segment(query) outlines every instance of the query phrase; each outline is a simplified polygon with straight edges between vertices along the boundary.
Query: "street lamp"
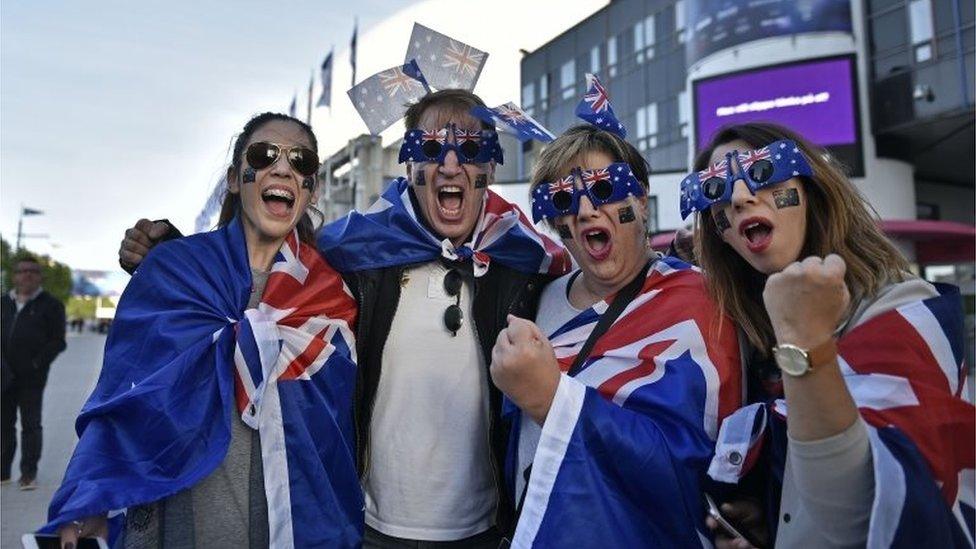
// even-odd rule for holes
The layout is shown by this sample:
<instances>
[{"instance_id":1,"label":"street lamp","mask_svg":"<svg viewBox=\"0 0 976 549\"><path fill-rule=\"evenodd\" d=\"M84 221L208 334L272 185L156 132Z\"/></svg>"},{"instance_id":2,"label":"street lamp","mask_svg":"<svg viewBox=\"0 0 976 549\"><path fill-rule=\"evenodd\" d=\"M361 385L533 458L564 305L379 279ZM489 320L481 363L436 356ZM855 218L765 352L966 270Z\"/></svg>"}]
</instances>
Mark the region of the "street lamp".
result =
<instances>
[{"instance_id":1,"label":"street lamp","mask_svg":"<svg viewBox=\"0 0 976 549\"><path fill-rule=\"evenodd\" d=\"M18 227L16 245L16 251L21 251L21 242L22 238L46 238L49 236L45 234L31 234L25 235L22 230L23 216L42 215L44 211L26 207L21 204L21 211L18 223Z\"/></svg>"}]
</instances>

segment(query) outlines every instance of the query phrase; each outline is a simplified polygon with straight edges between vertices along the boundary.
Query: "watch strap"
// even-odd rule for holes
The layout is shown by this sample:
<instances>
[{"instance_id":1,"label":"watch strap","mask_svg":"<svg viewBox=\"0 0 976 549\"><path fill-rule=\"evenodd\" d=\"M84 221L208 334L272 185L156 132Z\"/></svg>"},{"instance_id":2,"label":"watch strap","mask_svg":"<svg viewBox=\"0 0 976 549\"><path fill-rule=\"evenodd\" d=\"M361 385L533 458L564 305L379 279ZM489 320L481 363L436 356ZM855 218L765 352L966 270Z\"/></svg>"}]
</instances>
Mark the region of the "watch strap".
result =
<instances>
[{"instance_id":1,"label":"watch strap","mask_svg":"<svg viewBox=\"0 0 976 549\"><path fill-rule=\"evenodd\" d=\"M822 366L832 361L838 354L836 338L832 337L826 341L807 351L807 356L810 368L812 370Z\"/></svg>"}]
</instances>

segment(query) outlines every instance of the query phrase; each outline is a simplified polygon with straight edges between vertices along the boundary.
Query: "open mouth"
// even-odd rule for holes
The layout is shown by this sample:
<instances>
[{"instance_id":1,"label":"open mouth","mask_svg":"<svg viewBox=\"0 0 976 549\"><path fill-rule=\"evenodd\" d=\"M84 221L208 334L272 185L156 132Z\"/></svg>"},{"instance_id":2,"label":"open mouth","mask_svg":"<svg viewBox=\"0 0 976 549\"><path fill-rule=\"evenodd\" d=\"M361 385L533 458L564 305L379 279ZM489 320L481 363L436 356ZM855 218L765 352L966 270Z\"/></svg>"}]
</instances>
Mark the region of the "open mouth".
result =
<instances>
[{"instance_id":1,"label":"open mouth","mask_svg":"<svg viewBox=\"0 0 976 549\"><path fill-rule=\"evenodd\" d=\"M605 259L610 253L612 246L610 235L605 229L599 228L593 228L582 231L582 238L585 251L594 259L598 261Z\"/></svg>"},{"instance_id":2,"label":"open mouth","mask_svg":"<svg viewBox=\"0 0 976 549\"><path fill-rule=\"evenodd\" d=\"M441 216L449 220L459 219L461 215L464 199L464 192L461 187L454 185L447 185L437 190L437 202L439 211Z\"/></svg>"},{"instance_id":3,"label":"open mouth","mask_svg":"<svg viewBox=\"0 0 976 549\"><path fill-rule=\"evenodd\" d=\"M273 215L279 217L286 217L290 215L295 203L295 196L293 192L280 187L270 187L263 190L261 196L267 210Z\"/></svg>"},{"instance_id":4,"label":"open mouth","mask_svg":"<svg viewBox=\"0 0 976 549\"><path fill-rule=\"evenodd\" d=\"M763 251L770 244L773 227L769 221L761 218L751 218L744 221L740 224L740 234L746 239L748 248L755 253Z\"/></svg>"}]
</instances>

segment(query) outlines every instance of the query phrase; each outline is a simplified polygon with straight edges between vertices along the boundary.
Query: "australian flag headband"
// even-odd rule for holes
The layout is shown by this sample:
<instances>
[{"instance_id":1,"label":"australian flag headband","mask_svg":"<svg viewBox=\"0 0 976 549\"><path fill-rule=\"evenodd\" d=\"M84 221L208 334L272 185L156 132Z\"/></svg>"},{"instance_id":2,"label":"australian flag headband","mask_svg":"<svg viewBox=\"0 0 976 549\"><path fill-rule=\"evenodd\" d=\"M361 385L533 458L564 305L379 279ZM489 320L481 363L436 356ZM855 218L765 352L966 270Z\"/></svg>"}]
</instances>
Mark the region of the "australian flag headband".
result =
<instances>
[{"instance_id":1,"label":"australian flag headband","mask_svg":"<svg viewBox=\"0 0 976 549\"><path fill-rule=\"evenodd\" d=\"M575 113L577 117L601 129L617 135L622 138L626 138L626 128L616 117L610 102L608 92L595 75L588 73L586 75L587 91L577 106Z\"/></svg>"}]
</instances>

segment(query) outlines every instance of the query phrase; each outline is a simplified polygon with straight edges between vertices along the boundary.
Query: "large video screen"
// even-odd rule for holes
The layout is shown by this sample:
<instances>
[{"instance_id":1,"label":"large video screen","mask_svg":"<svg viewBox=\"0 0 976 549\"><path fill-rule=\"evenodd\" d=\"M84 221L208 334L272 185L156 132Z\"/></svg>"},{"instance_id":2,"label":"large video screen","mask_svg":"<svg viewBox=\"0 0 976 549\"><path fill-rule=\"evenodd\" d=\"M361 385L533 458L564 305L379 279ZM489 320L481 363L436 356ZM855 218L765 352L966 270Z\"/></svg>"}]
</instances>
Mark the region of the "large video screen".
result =
<instances>
[{"instance_id":1,"label":"large video screen","mask_svg":"<svg viewBox=\"0 0 976 549\"><path fill-rule=\"evenodd\" d=\"M699 80L693 83L696 149L702 148L722 126L753 121L769 121L789 127L815 143L826 147L852 171L851 175L863 175L855 64L853 56L841 56L766 67Z\"/></svg>"},{"instance_id":2,"label":"large video screen","mask_svg":"<svg viewBox=\"0 0 976 549\"><path fill-rule=\"evenodd\" d=\"M686 20L692 30L686 48L688 66L717 51L755 40L776 36L812 32L837 31L851 33L852 27L850 0L685 0Z\"/></svg>"}]
</instances>

